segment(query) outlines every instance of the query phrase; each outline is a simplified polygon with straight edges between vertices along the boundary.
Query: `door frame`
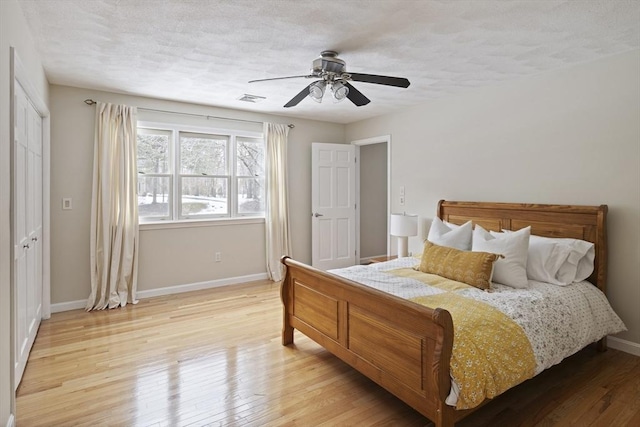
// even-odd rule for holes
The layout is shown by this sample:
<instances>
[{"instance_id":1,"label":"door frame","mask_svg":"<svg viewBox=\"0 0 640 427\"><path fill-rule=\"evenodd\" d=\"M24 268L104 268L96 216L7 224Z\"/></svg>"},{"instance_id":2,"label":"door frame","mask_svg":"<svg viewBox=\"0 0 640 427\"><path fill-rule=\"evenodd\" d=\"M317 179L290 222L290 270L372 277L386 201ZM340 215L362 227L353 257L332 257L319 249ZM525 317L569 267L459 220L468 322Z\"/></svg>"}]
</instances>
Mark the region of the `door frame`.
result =
<instances>
[{"instance_id":1,"label":"door frame","mask_svg":"<svg viewBox=\"0 0 640 427\"><path fill-rule=\"evenodd\" d=\"M391 152L391 135L381 135L364 139L354 140L350 143L356 146L356 158L358 159L356 163L356 247L358 255L358 262L361 262L360 233L360 208L361 204L360 197L360 166L361 162L360 149L361 146L383 143L387 143L387 216L387 255L391 254L391 239L389 233L391 206L391 167L392 163Z\"/></svg>"},{"instance_id":2,"label":"door frame","mask_svg":"<svg viewBox=\"0 0 640 427\"><path fill-rule=\"evenodd\" d=\"M16 319L16 314L15 310L16 298L14 262L15 256L14 241L15 237L14 222L14 206L15 200L14 187L15 183L14 170L15 166L14 162L15 150L14 144L15 138L15 122L16 118L15 103L15 86L18 82L42 119L42 241L42 319L48 319L51 314L50 289L50 140L50 113L46 104L36 88L31 82L30 78L15 48L11 46L10 51L10 215L10 255L11 259L10 270L10 290L11 308L10 313L11 323L10 327L11 343L11 388L15 391L15 351L16 339L15 335ZM15 408L15 399L12 399L12 413Z\"/></svg>"}]
</instances>

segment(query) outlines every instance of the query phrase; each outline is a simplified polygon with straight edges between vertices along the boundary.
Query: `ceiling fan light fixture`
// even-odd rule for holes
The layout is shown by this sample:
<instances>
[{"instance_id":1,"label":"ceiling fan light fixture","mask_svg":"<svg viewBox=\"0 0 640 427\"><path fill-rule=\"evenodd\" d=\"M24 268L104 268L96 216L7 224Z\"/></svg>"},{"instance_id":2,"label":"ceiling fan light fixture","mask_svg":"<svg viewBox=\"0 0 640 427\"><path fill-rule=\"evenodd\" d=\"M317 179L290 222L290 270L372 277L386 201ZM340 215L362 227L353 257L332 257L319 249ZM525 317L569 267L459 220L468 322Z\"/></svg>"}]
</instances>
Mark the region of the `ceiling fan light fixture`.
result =
<instances>
[{"instance_id":1,"label":"ceiling fan light fixture","mask_svg":"<svg viewBox=\"0 0 640 427\"><path fill-rule=\"evenodd\" d=\"M248 83L297 78L314 78L319 79L307 86L285 104L284 108L294 107L307 97L311 98L316 102L321 103L327 86L331 89L333 99L336 103L348 98L355 106L359 107L369 104L371 101L355 87L351 85L348 81L361 82L404 88L409 87L410 83L407 78L369 74L346 72L346 62L337 57L338 51L326 50L321 52L321 56L312 62L311 74L251 80Z\"/></svg>"},{"instance_id":2,"label":"ceiling fan light fixture","mask_svg":"<svg viewBox=\"0 0 640 427\"><path fill-rule=\"evenodd\" d=\"M321 104L323 98L326 87L326 83L324 80L320 80L311 84L309 87L309 97L315 101Z\"/></svg>"},{"instance_id":3,"label":"ceiling fan light fixture","mask_svg":"<svg viewBox=\"0 0 640 427\"><path fill-rule=\"evenodd\" d=\"M332 93L333 91L333 96L336 103L342 101L347 97L349 92L349 88L343 83L339 81L338 82L334 82L331 87Z\"/></svg>"}]
</instances>

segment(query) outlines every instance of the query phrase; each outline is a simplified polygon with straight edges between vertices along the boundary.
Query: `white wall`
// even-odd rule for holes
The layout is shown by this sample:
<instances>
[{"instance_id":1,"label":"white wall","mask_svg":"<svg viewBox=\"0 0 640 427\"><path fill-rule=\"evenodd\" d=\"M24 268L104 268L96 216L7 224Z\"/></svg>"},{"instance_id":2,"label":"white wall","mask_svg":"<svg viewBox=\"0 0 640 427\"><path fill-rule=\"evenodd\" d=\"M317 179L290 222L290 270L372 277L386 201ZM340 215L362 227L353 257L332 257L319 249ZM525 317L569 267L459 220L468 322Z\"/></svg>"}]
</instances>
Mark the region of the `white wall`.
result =
<instances>
[{"instance_id":1,"label":"white wall","mask_svg":"<svg viewBox=\"0 0 640 427\"><path fill-rule=\"evenodd\" d=\"M11 261L10 254L11 249L10 232L10 144L10 47L15 47L18 54L31 82L45 103L49 103L48 84L41 63L20 8L15 0L1 0L0 5L0 425L6 425L12 415L13 399L11 353L11 297L10 274Z\"/></svg>"},{"instance_id":2,"label":"white wall","mask_svg":"<svg viewBox=\"0 0 640 427\"><path fill-rule=\"evenodd\" d=\"M458 96L427 103L392 114L347 125L347 141L384 134L392 134L392 210L399 210L399 186L406 186L406 211L434 218L438 199L480 201L599 205L608 204L609 257L608 296L612 305L630 330L617 336L630 342L636 351L640 350L640 106L640 51L634 51L602 60L499 85L471 91ZM420 250L421 238L410 239L410 250Z\"/></svg>"},{"instance_id":3,"label":"white wall","mask_svg":"<svg viewBox=\"0 0 640 427\"><path fill-rule=\"evenodd\" d=\"M88 297L90 290L89 257L89 239L95 108L86 105L83 101L88 98L103 101L150 108L279 123L292 123L296 126L289 133L290 200L293 256L304 262L310 262L311 232L310 180L311 142L344 142L344 125L223 109L62 86L51 85L51 148L52 153L51 220L52 238L51 283L53 304L83 300ZM139 290L144 291L176 285L196 283L266 273L265 257L264 222L251 224L153 230L143 229L140 233ZM163 120L200 126L235 127L262 132L262 124L249 124L151 112L139 110L139 120L159 121ZM61 210L62 197L72 197L74 210ZM222 252L222 263L213 263L214 252Z\"/></svg>"}]
</instances>

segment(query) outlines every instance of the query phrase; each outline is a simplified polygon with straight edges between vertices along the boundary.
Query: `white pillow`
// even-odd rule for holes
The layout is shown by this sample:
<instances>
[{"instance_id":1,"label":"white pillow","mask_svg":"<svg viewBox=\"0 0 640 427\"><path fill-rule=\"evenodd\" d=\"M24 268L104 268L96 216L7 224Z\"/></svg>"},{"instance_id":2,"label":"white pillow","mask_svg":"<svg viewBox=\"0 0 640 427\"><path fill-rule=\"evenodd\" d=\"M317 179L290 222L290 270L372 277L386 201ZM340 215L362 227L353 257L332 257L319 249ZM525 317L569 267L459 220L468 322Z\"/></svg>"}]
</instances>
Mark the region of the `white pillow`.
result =
<instances>
[{"instance_id":1,"label":"white pillow","mask_svg":"<svg viewBox=\"0 0 640 427\"><path fill-rule=\"evenodd\" d=\"M585 280L590 277L594 270L595 248L593 243L578 239L564 238L550 238L530 235L529 250L527 264L527 276L531 279L563 286ZM506 233L512 233L511 231L502 230Z\"/></svg>"},{"instance_id":2,"label":"white pillow","mask_svg":"<svg viewBox=\"0 0 640 427\"><path fill-rule=\"evenodd\" d=\"M504 257L495 262L492 281L516 288L524 288L528 286L527 271L526 271L529 243L530 231L531 227L527 227L512 233L495 233L493 235L477 224L473 233L473 239L472 250L487 252L503 255Z\"/></svg>"},{"instance_id":3,"label":"white pillow","mask_svg":"<svg viewBox=\"0 0 640 427\"><path fill-rule=\"evenodd\" d=\"M527 275L530 279L558 285L565 285L570 284L575 276L575 268L572 273L563 268L572 252L571 248L567 245L536 239L537 236L530 236L529 250L527 264Z\"/></svg>"},{"instance_id":4,"label":"white pillow","mask_svg":"<svg viewBox=\"0 0 640 427\"><path fill-rule=\"evenodd\" d=\"M454 229L446 225L441 219L436 217L432 222L427 239L429 241L437 245L455 248L461 250L470 250L471 246L473 227L471 221L468 222Z\"/></svg>"},{"instance_id":5,"label":"white pillow","mask_svg":"<svg viewBox=\"0 0 640 427\"><path fill-rule=\"evenodd\" d=\"M531 236L532 240L539 245L557 245L563 247L563 253L568 251L568 255L560 266L556 274L556 282L548 282L560 285L565 285L586 280L592 274L594 269L595 249L594 244L583 240L566 238L547 238L539 236Z\"/></svg>"}]
</instances>

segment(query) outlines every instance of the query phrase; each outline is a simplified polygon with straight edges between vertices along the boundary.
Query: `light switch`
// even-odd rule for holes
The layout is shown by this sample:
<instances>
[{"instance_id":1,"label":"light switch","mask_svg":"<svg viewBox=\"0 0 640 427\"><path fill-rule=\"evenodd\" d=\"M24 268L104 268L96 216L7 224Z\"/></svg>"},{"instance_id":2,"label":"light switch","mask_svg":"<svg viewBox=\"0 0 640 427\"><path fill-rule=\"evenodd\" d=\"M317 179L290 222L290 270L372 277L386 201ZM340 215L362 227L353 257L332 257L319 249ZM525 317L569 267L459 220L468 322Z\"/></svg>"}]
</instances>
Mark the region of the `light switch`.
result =
<instances>
[{"instance_id":1,"label":"light switch","mask_svg":"<svg viewBox=\"0 0 640 427\"><path fill-rule=\"evenodd\" d=\"M72 208L72 198L63 198L62 201L62 209L65 210L71 210Z\"/></svg>"},{"instance_id":2,"label":"light switch","mask_svg":"<svg viewBox=\"0 0 640 427\"><path fill-rule=\"evenodd\" d=\"M405 196L405 188L404 186L400 186L400 196Z\"/></svg>"}]
</instances>

